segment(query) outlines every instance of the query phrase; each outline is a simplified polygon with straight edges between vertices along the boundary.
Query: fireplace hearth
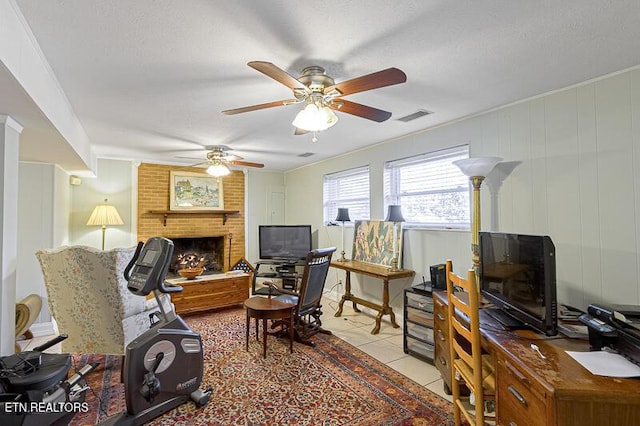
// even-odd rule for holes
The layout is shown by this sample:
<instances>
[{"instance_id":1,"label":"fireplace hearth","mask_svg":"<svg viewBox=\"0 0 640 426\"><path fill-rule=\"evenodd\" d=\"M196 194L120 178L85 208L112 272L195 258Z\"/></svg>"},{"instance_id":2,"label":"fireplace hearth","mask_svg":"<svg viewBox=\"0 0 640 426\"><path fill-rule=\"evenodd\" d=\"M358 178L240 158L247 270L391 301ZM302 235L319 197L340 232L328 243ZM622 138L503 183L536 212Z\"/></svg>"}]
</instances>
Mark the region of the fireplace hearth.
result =
<instances>
[{"instance_id":1,"label":"fireplace hearth","mask_svg":"<svg viewBox=\"0 0 640 426\"><path fill-rule=\"evenodd\" d=\"M184 268L201 267L204 269L203 275L219 273L223 272L224 248L224 236L208 236L206 237L187 237L171 238L174 244L174 254L172 262L169 269L169 276L174 277L179 276L177 271Z\"/></svg>"}]
</instances>

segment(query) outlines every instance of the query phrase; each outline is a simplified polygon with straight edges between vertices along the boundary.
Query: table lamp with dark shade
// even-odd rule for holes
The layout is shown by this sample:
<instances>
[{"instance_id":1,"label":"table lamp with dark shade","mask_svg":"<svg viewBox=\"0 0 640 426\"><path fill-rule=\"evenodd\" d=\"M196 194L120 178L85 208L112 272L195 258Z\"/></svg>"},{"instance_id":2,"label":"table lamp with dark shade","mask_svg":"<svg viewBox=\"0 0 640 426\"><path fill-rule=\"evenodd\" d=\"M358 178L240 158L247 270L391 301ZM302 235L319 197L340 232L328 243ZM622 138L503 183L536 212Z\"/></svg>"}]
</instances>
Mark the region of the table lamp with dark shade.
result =
<instances>
[{"instance_id":1,"label":"table lamp with dark shade","mask_svg":"<svg viewBox=\"0 0 640 426\"><path fill-rule=\"evenodd\" d=\"M338 213L336 219L337 222L341 222L342 232L342 246L341 257L337 260L341 262L347 261L345 255L344 244L344 222L350 222L350 220L348 208L338 208Z\"/></svg>"},{"instance_id":2,"label":"table lamp with dark shade","mask_svg":"<svg viewBox=\"0 0 640 426\"><path fill-rule=\"evenodd\" d=\"M391 261L391 271L399 271L398 264L398 237L397 224L405 221L404 217L403 217L400 205L389 205L386 220L384 221L393 222L393 257Z\"/></svg>"}]
</instances>

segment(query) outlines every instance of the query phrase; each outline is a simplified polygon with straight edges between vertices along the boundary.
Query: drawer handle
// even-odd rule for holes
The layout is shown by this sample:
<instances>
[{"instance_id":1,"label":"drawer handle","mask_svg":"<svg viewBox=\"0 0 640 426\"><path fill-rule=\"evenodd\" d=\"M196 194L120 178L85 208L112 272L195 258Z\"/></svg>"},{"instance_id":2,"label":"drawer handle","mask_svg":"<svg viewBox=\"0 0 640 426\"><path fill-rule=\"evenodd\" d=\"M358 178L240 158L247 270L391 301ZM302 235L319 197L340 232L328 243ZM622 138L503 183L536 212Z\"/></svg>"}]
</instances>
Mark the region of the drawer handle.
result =
<instances>
[{"instance_id":1,"label":"drawer handle","mask_svg":"<svg viewBox=\"0 0 640 426\"><path fill-rule=\"evenodd\" d=\"M517 424L516 423L511 421L510 423L509 421L509 426L517 426Z\"/></svg>"},{"instance_id":2,"label":"drawer handle","mask_svg":"<svg viewBox=\"0 0 640 426\"><path fill-rule=\"evenodd\" d=\"M525 398L512 386L510 385L508 388L508 390L522 405L526 407L527 406L527 402Z\"/></svg>"},{"instance_id":3,"label":"drawer handle","mask_svg":"<svg viewBox=\"0 0 640 426\"><path fill-rule=\"evenodd\" d=\"M509 370L512 374L514 374L521 382L528 383L528 381L527 377L522 374L519 370L512 366L509 362L505 360L505 365Z\"/></svg>"},{"instance_id":4,"label":"drawer handle","mask_svg":"<svg viewBox=\"0 0 640 426\"><path fill-rule=\"evenodd\" d=\"M447 365L447 363L446 359L442 358L444 357L439 357L439 360L442 365L445 366Z\"/></svg>"},{"instance_id":5,"label":"drawer handle","mask_svg":"<svg viewBox=\"0 0 640 426\"><path fill-rule=\"evenodd\" d=\"M438 320L443 321L445 320L445 318L441 313L437 313L437 316Z\"/></svg>"},{"instance_id":6,"label":"drawer handle","mask_svg":"<svg viewBox=\"0 0 640 426\"><path fill-rule=\"evenodd\" d=\"M444 337L441 329L438 329L437 332L438 339L441 341L445 341L446 339Z\"/></svg>"},{"instance_id":7,"label":"drawer handle","mask_svg":"<svg viewBox=\"0 0 640 426\"><path fill-rule=\"evenodd\" d=\"M434 301L438 307L443 307L444 305L438 300L434 300Z\"/></svg>"}]
</instances>

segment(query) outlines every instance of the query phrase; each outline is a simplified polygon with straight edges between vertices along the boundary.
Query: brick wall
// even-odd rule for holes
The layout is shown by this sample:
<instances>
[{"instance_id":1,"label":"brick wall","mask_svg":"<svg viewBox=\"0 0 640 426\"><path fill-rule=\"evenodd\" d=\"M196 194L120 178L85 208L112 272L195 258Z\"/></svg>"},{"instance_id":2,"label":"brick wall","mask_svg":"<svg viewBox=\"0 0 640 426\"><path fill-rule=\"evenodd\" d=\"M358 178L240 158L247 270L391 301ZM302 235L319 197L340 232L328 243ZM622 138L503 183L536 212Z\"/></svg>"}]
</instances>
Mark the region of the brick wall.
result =
<instances>
[{"instance_id":1,"label":"brick wall","mask_svg":"<svg viewBox=\"0 0 640 426\"><path fill-rule=\"evenodd\" d=\"M224 270L229 269L229 234L232 234L232 246L230 260L230 265L234 265L238 260L245 256L245 230L244 194L245 182L244 173L240 171L234 171L223 179L224 210L239 210L239 215L229 217L227 221L223 226L223 216L219 214L173 214L168 216L166 220L166 226L163 225L164 219L163 214L153 214L149 211L169 211L169 198L170 194L169 183L171 170L204 173L202 168L190 168L144 163L138 167L138 220L137 237L139 241L144 241L150 237L160 236L167 237L225 236L224 253Z\"/></svg>"}]
</instances>

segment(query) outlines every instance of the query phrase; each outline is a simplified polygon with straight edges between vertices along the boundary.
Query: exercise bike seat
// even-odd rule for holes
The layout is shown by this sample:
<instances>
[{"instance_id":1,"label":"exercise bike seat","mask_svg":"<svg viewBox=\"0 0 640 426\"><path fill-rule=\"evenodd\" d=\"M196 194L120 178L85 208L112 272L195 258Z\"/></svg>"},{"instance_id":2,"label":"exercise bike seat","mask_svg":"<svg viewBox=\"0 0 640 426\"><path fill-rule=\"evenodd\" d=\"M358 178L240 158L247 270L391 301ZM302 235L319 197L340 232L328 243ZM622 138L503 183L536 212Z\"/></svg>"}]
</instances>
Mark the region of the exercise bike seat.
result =
<instances>
[{"instance_id":1,"label":"exercise bike seat","mask_svg":"<svg viewBox=\"0 0 640 426\"><path fill-rule=\"evenodd\" d=\"M71 356L68 354L54 354L35 352L24 352L4 357L0 361L4 370L13 372L4 378L8 392L23 393L27 391L47 391L65 379L71 367Z\"/></svg>"}]
</instances>

